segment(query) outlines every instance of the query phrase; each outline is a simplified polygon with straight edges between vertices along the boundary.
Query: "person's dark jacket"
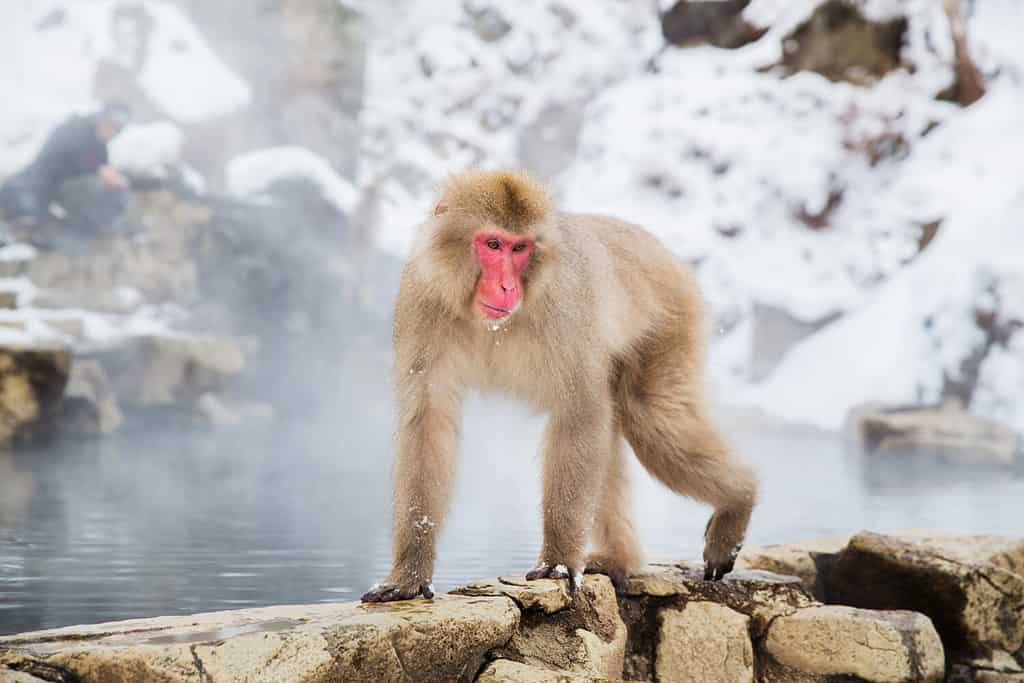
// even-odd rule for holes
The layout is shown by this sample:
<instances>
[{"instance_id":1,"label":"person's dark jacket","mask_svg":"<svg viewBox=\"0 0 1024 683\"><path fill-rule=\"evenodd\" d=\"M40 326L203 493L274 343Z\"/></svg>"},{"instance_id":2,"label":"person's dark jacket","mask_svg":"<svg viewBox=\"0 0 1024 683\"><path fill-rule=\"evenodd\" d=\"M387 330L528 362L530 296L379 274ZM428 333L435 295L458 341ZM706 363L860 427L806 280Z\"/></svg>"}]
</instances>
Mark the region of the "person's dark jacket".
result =
<instances>
[{"instance_id":1,"label":"person's dark jacket","mask_svg":"<svg viewBox=\"0 0 1024 683\"><path fill-rule=\"evenodd\" d=\"M106 143L99 138L97 131L97 119L95 115L75 115L53 130L32 164L22 172L24 176L23 180L44 200L49 200L58 186L72 177L94 173L102 166L108 163L108 152Z\"/></svg>"}]
</instances>

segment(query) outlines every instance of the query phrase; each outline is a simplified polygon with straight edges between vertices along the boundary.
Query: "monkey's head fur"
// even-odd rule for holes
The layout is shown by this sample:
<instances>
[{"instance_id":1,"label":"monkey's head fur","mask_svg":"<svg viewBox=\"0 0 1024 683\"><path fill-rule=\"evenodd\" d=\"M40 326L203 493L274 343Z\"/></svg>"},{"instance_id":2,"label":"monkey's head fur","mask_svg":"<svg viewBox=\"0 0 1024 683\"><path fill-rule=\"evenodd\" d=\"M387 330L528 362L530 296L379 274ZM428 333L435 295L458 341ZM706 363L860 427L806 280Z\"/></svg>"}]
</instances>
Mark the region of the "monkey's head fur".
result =
<instances>
[{"instance_id":1,"label":"monkey's head fur","mask_svg":"<svg viewBox=\"0 0 1024 683\"><path fill-rule=\"evenodd\" d=\"M543 292L545 267L557 255L556 213L544 188L524 173L509 171L472 171L451 177L427 225L420 250L427 265L421 283L448 314L460 319L476 319L492 324L522 310L527 311Z\"/></svg>"},{"instance_id":2,"label":"monkey's head fur","mask_svg":"<svg viewBox=\"0 0 1024 683\"><path fill-rule=\"evenodd\" d=\"M543 186L523 172L511 171L469 171L450 178L441 200L435 209L435 215L448 214L449 219L459 216L494 221L500 227L513 232L523 232L545 221L551 211L550 200Z\"/></svg>"}]
</instances>

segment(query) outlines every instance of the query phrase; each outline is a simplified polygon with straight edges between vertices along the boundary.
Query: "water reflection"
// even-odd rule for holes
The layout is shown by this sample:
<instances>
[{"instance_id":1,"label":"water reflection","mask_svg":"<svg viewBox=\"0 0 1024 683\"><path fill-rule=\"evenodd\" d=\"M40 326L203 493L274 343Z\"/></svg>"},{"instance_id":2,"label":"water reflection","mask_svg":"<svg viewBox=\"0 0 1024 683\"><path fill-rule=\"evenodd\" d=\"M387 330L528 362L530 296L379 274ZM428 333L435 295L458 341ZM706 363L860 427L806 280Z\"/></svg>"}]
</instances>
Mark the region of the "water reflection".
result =
<instances>
[{"instance_id":1,"label":"water reflection","mask_svg":"<svg viewBox=\"0 0 1024 683\"><path fill-rule=\"evenodd\" d=\"M0 454L0 633L161 614L178 614L258 605L352 600L389 568L391 417L386 399L338 404L337 412L279 424L263 433L191 434L173 430ZM759 469L764 493L749 534L751 543L773 543L873 529L881 531L912 527L1024 535L1024 479L1005 472L982 478L961 474L936 486L923 476L873 480L861 458L844 453L837 438L731 417L723 418L735 444ZM543 423L510 403L470 400L457 499L443 539L435 581L439 589L486 576L523 573L535 560L541 529L538 449ZM707 508L669 495L636 466L634 473L638 522L644 543L651 556L698 559ZM506 429L498 440L485 428L499 410Z\"/></svg>"}]
</instances>

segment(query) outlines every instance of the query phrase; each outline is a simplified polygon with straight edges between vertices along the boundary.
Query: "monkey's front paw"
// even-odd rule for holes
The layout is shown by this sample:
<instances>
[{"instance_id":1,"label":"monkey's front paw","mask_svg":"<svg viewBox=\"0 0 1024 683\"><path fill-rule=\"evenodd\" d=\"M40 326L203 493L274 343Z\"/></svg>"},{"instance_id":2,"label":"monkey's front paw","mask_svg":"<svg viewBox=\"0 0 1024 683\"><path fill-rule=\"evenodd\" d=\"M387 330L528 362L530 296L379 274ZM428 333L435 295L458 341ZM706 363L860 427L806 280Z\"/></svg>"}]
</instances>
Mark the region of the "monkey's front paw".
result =
<instances>
[{"instance_id":1,"label":"monkey's front paw","mask_svg":"<svg viewBox=\"0 0 1024 683\"><path fill-rule=\"evenodd\" d=\"M376 584L360 598L362 602L387 602L413 599L421 595L425 598L430 599L434 597L433 583L424 583L407 587L396 584Z\"/></svg>"},{"instance_id":2,"label":"monkey's front paw","mask_svg":"<svg viewBox=\"0 0 1024 683\"><path fill-rule=\"evenodd\" d=\"M741 548L739 544L723 553L714 551L706 547L704 552L705 566L704 580L719 581L727 574L733 570L735 562Z\"/></svg>"},{"instance_id":3,"label":"monkey's front paw","mask_svg":"<svg viewBox=\"0 0 1024 683\"><path fill-rule=\"evenodd\" d=\"M568 579L568 585L570 596L574 598L582 587L583 573L577 569L571 569L563 564L557 564L553 566L541 561L536 567L526 574L526 580L532 580L548 578L553 579Z\"/></svg>"},{"instance_id":4,"label":"monkey's front paw","mask_svg":"<svg viewBox=\"0 0 1024 683\"><path fill-rule=\"evenodd\" d=\"M612 583L618 596L625 595L627 589L629 578L628 572L624 569L616 566L612 562L596 557L588 559L584 572L588 574L602 574L608 576Z\"/></svg>"}]
</instances>

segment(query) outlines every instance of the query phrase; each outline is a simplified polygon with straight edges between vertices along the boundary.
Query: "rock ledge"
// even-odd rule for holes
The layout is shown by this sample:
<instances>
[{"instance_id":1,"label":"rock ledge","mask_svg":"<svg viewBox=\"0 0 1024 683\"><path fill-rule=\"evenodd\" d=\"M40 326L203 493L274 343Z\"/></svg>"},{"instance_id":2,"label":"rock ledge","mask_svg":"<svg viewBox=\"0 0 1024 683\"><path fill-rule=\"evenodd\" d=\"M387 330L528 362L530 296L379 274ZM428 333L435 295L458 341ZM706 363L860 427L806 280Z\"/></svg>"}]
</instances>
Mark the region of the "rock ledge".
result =
<instances>
[{"instance_id":1,"label":"rock ledge","mask_svg":"<svg viewBox=\"0 0 1024 683\"><path fill-rule=\"evenodd\" d=\"M1024 577L1017 573L1024 559L1024 540L987 536L959 536L917 531L891 536L863 532L845 540L746 549L736 571L717 583L702 581L702 566L691 563L655 563L631 578L624 595L617 596L606 576L587 576L577 599L571 602L562 582L502 578L475 582L433 599L383 605L343 604L275 607L97 624L0 637L0 681L34 682L207 681L483 681L487 682L704 681L979 681L1024 682Z\"/></svg>"}]
</instances>

